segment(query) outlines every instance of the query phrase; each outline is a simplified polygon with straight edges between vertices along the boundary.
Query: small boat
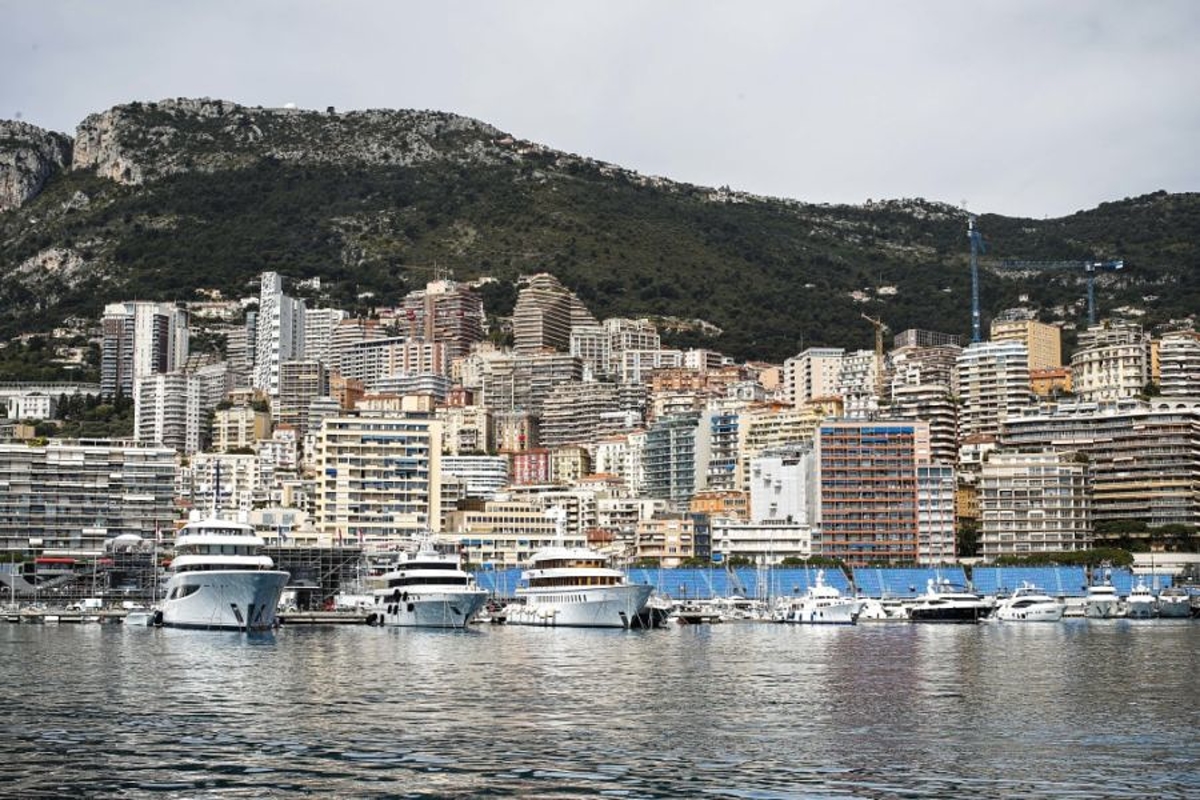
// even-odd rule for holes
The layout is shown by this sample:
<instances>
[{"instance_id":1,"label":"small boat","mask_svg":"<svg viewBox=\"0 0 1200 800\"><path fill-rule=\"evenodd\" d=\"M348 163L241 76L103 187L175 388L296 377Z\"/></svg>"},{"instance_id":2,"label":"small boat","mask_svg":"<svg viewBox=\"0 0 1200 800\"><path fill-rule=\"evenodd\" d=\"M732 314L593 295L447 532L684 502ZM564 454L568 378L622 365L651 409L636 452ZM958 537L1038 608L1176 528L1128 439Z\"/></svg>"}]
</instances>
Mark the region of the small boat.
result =
<instances>
[{"instance_id":1,"label":"small boat","mask_svg":"<svg viewBox=\"0 0 1200 800\"><path fill-rule=\"evenodd\" d=\"M1025 583L1010 596L1001 601L997 606L993 615L996 620L1011 622L1057 622L1063 618L1065 606L1035 586Z\"/></svg>"},{"instance_id":2,"label":"small boat","mask_svg":"<svg viewBox=\"0 0 1200 800\"><path fill-rule=\"evenodd\" d=\"M980 596L968 591L964 588L954 586L947 581L937 583L931 579L927 582L927 592L919 597L909 610L909 618L912 622L929 623L976 623L992 614L993 606Z\"/></svg>"},{"instance_id":3,"label":"small boat","mask_svg":"<svg viewBox=\"0 0 1200 800\"><path fill-rule=\"evenodd\" d=\"M141 606L133 606L128 609L123 620L123 624L127 626L140 627L149 627L154 625L155 616L155 612L151 609Z\"/></svg>"},{"instance_id":4,"label":"small boat","mask_svg":"<svg viewBox=\"0 0 1200 800\"><path fill-rule=\"evenodd\" d=\"M909 621L908 610L903 601L898 598L859 598L860 610L857 618L857 622L905 622Z\"/></svg>"},{"instance_id":5,"label":"small boat","mask_svg":"<svg viewBox=\"0 0 1200 800\"><path fill-rule=\"evenodd\" d=\"M824 584L824 570L818 570L814 584L803 595L793 598L785 598L777 608L775 618L780 622L800 624L834 624L851 625L856 623L860 609L860 603L857 599L845 597L837 588Z\"/></svg>"},{"instance_id":6,"label":"small boat","mask_svg":"<svg viewBox=\"0 0 1200 800\"><path fill-rule=\"evenodd\" d=\"M1109 619L1119 616L1120 607L1119 600L1115 589L1110 582L1088 586L1084 604L1084 617L1095 619Z\"/></svg>"},{"instance_id":7,"label":"small boat","mask_svg":"<svg viewBox=\"0 0 1200 800\"><path fill-rule=\"evenodd\" d=\"M1181 587L1171 586L1162 590L1158 597L1158 614L1160 618L1186 618L1192 615L1191 597L1188 591Z\"/></svg>"},{"instance_id":8,"label":"small boat","mask_svg":"<svg viewBox=\"0 0 1200 800\"><path fill-rule=\"evenodd\" d=\"M1153 618L1157 612L1157 601L1152 591L1145 583L1143 579L1139 579L1136 585L1132 587L1129 595L1126 600L1126 617L1133 619L1146 619Z\"/></svg>"},{"instance_id":9,"label":"small boat","mask_svg":"<svg viewBox=\"0 0 1200 800\"><path fill-rule=\"evenodd\" d=\"M374 592L375 615L380 624L387 626L449 628L466 628L482 610L488 598L487 592L477 586L473 576L461 568L458 554L439 551L433 536L427 535L418 540L415 553L403 553L394 568L382 576L384 587Z\"/></svg>"}]
</instances>

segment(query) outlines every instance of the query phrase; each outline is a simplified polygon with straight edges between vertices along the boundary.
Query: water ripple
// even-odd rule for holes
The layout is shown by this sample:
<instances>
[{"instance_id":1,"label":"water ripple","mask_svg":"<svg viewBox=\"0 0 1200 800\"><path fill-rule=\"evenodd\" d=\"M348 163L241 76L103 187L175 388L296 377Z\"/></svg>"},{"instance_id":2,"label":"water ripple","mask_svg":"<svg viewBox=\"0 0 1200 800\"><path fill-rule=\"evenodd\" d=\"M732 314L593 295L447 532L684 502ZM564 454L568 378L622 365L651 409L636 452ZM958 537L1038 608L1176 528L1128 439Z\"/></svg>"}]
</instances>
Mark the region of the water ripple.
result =
<instances>
[{"instance_id":1,"label":"water ripple","mask_svg":"<svg viewBox=\"0 0 1200 800\"><path fill-rule=\"evenodd\" d=\"M369 629L287 629L268 637L95 626L0 626L0 681L6 700L0 707L0 784L11 797L431 797L478 796L568 797L891 798L914 797L1179 798L1200 796L1195 730L1200 729L1200 625L1095 625L1075 621L1059 626L866 626L832 629L739 625L633 632L490 628L457 634Z\"/></svg>"}]
</instances>

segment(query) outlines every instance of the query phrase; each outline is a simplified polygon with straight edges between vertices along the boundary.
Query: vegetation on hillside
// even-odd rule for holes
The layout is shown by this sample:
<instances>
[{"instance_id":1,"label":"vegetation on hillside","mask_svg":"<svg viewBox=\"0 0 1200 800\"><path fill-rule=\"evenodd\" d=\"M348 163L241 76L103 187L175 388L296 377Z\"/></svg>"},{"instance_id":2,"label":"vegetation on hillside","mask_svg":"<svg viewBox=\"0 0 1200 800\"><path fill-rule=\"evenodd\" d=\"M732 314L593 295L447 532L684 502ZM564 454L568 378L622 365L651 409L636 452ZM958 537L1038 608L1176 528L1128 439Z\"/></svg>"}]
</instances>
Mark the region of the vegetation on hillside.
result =
<instances>
[{"instance_id":1,"label":"vegetation on hillside","mask_svg":"<svg viewBox=\"0 0 1200 800\"><path fill-rule=\"evenodd\" d=\"M710 190L678 184L654 185L591 162L573 160L560 167L552 153L489 166L434 162L412 167L290 164L265 157L239 170L174 175L142 186L122 186L79 171L60 175L30 206L0 214L0 315L0 337L46 326L71 313L95 317L105 302L129 297L189 300L200 287L218 288L234 297L254 293L257 273L271 268L295 279L321 276L327 302L358 311L397 299L429 279L433 265L451 268L461 280L487 274L502 279L484 292L490 313L506 313L515 295L512 283L522 273L549 270L574 289L598 316L647 315L703 318L724 330L717 338L686 330L667 337L676 344L713 346L737 357L781 360L810 345L872 346L872 331L859 312L881 317L893 331L919 327L967 334L969 330L969 287L963 214L922 200L833 208L740 197L716 199ZM1127 304L1145 307L1149 324L1187 316L1200 308L1200 195L1159 194L1104 205L1062 219L1039 221L983 215L978 222L989 243L989 258L1125 258L1126 271L1102 280L1099 299L1103 310ZM1043 308L1072 305L1073 322L1083 321L1084 284L1073 272L1005 280L985 269L982 288L985 316L1016 304L1022 292ZM14 267L51 247L69 248L89 264L87 278L50 274L10 276ZM876 292L887 285L897 287L894 296Z\"/></svg>"}]
</instances>

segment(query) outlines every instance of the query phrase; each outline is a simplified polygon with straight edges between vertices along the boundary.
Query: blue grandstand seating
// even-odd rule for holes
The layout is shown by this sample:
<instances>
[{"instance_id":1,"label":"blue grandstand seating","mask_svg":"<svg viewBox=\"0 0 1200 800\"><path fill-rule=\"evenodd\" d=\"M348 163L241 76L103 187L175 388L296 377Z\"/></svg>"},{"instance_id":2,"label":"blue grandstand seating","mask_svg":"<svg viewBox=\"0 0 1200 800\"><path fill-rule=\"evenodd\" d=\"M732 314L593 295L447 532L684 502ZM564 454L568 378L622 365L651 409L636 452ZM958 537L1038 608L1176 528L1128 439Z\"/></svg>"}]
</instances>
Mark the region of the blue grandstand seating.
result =
<instances>
[{"instance_id":1,"label":"blue grandstand seating","mask_svg":"<svg viewBox=\"0 0 1200 800\"><path fill-rule=\"evenodd\" d=\"M923 568L882 568L860 567L854 569L854 582L859 594L871 597L915 597L925 592L929 581L940 582L944 581L956 586L966 586L965 572L959 567Z\"/></svg>"},{"instance_id":2,"label":"blue grandstand seating","mask_svg":"<svg viewBox=\"0 0 1200 800\"><path fill-rule=\"evenodd\" d=\"M975 567L972 571L972 583L976 591L983 594L1001 596L1010 595L1023 585L1030 584L1053 596L1059 597L1082 596L1086 593L1086 577L1082 567Z\"/></svg>"}]
</instances>

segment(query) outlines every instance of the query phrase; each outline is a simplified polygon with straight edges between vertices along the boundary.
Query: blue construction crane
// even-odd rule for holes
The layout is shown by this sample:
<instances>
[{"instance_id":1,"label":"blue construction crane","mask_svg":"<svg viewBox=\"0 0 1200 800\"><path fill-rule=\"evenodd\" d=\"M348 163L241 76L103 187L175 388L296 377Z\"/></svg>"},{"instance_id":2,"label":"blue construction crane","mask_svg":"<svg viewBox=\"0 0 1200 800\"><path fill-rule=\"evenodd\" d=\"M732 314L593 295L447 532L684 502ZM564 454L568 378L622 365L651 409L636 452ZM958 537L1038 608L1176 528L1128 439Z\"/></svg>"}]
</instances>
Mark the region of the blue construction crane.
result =
<instances>
[{"instance_id":1,"label":"blue construction crane","mask_svg":"<svg viewBox=\"0 0 1200 800\"><path fill-rule=\"evenodd\" d=\"M1041 261L1005 260L994 266L998 271L1028 271L1083 270L1087 279L1088 325L1096 325L1095 282L1096 274L1100 271L1116 271L1124 268L1124 260L1094 261Z\"/></svg>"},{"instance_id":2,"label":"blue construction crane","mask_svg":"<svg viewBox=\"0 0 1200 800\"><path fill-rule=\"evenodd\" d=\"M968 236L970 243L970 257L972 301L972 343L981 343L981 323L979 293L978 255L986 250L982 236L975 226L975 215L968 215Z\"/></svg>"}]
</instances>

